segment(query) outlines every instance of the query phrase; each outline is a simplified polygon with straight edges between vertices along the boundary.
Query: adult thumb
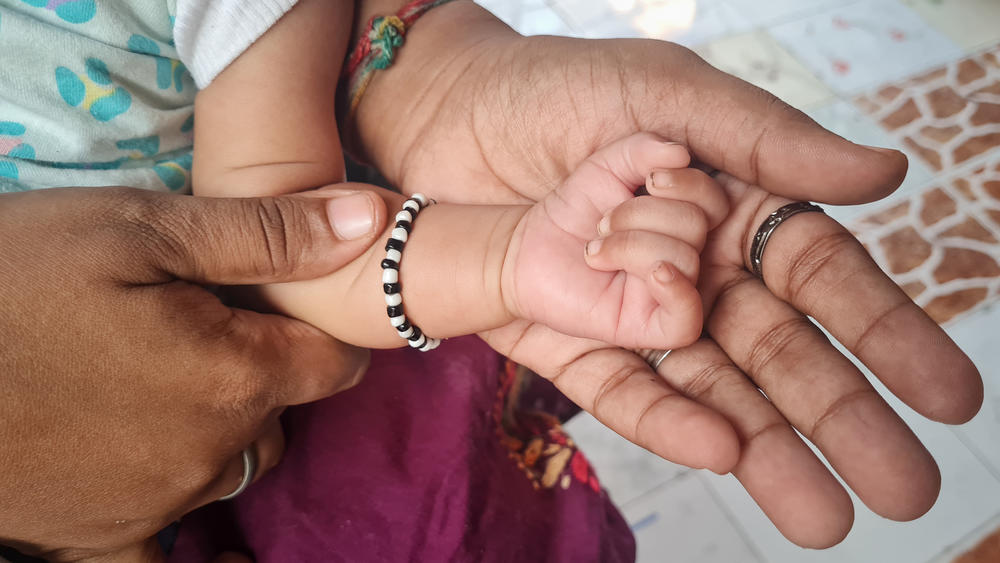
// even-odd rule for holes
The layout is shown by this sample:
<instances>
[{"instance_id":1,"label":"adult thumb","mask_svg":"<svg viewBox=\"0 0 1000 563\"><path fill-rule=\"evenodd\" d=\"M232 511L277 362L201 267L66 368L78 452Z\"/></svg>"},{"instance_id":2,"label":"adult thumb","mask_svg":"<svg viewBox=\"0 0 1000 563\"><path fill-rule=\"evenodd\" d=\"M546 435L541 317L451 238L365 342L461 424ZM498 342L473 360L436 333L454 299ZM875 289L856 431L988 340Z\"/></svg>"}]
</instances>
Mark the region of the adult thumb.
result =
<instances>
[{"instance_id":1,"label":"adult thumb","mask_svg":"<svg viewBox=\"0 0 1000 563\"><path fill-rule=\"evenodd\" d=\"M163 270L178 278L197 283L227 285L274 283L316 278L333 272L361 255L381 232L385 223L385 203L373 187L357 184L358 189L328 189L281 197L233 199L187 197L176 199L165 211L183 219L157 222L172 225L164 235L170 242L164 246L167 250L152 258Z\"/></svg>"},{"instance_id":2,"label":"adult thumb","mask_svg":"<svg viewBox=\"0 0 1000 563\"><path fill-rule=\"evenodd\" d=\"M699 60L682 66L684 75L664 78L679 84L673 87L683 96L684 115L679 117L663 111L661 119L673 117L678 120L653 130L675 128L673 138L686 143L700 161L777 195L798 199L808 199L833 204L857 204L881 199L896 189L904 178L907 168L907 158L899 151L856 144L828 131L804 114L771 94L740 79L720 71Z\"/></svg>"}]
</instances>

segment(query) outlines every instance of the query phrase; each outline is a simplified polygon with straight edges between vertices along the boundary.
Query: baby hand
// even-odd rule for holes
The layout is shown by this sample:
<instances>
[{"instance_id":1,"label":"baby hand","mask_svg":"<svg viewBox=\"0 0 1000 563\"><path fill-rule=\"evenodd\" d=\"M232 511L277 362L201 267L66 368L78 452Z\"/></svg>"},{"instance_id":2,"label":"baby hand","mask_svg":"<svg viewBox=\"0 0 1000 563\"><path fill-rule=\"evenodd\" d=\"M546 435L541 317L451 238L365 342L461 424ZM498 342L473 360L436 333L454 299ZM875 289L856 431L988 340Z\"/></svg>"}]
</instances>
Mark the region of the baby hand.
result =
<instances>
[{"instance_id":1,"label":"baby hand","mask_svg":"<svg viewBox=\"0 0 1000 563\"><path fill-rule=\"evenodd\" d=\"M691 159L685 148L643 132L617 141L595 152L564 183L528 211L516 229L504 265L502 280L505 301L513 314L542 323L567 334L597 339L622 346L641 348L677 348L694 342L701 333L703 319L701 298L695 287L699 272L699 255L709 230L720 223L728 211L728 202L720 186L704 172L686 167ZM650 195L634 197L634 190L644 182Z\"/></svg>"}]
</instances>

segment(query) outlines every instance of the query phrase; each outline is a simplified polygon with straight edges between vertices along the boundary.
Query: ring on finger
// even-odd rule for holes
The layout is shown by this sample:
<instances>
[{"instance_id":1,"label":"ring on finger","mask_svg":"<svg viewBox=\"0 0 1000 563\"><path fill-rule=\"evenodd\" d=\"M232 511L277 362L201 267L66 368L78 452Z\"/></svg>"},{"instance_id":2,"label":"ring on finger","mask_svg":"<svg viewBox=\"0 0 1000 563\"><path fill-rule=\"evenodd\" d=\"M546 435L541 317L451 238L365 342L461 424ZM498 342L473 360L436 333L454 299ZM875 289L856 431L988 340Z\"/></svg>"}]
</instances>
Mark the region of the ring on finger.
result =
<instances>
[{"instance_id":1,"label":"ring on finger","mask_svg":"<svg viewBox=\"0 0 1000 563\"><path fill-rule=\"evenodd\" d=\"M237 488L232 492L218 499L222 501L230 500L243 493L253 480L257 467L257 460L252 446L245 449L241 452L241 456L243 464L243 472L241 481Z\"/></svg>"},{"instance_id":2,"label":"ring on finger","mask_svg":"<svg viewBox=\"0 0 1000 563\"><path fill-rule=\"evenodd\" d=\"M750 251L750 264L753 274L763 280L762 265L762 259L765 248L770 238L777 227L789 218L799 213L806 212L816 212L825 213L822 208L810 202L799 201L784 205L769 215L762 223L754 236Z\"/></svg>"},{"instance_id":3,"label":"ring on finger","mask_svg":"<svg viewBox=\"0 0 1000 563\"><path fill-rule=\"evenodd\" d=\"M653 370L655 372L663 361L669 356L672 350L651 349L639 350L639 354Z\"/></svg>"}]
</instances>

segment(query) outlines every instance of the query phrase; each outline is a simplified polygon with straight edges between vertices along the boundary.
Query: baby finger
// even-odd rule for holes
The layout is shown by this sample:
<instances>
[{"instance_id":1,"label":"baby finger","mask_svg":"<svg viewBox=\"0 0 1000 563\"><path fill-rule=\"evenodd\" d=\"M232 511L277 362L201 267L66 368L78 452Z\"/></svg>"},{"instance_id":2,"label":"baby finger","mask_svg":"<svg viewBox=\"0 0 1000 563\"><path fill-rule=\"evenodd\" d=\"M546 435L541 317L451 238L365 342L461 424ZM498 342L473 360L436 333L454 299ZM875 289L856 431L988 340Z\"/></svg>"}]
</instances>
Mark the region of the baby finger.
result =
<instances>
[{"instance_id":1,"label":"baby finger","mask_svg":"<svg viewBox=\"0 0 1000 563\"><path fill-rule=\"evenodd\" d=\"M590 267L602 271L611 271L622 270L645 278L662 262L670 263L693 284L697 283L699 272L699 255L697 250L689 244L676 238L649 231L633 230L612 233L606 237L590 241L585 248L585 259Z\"/></svg>"}]
</instances>

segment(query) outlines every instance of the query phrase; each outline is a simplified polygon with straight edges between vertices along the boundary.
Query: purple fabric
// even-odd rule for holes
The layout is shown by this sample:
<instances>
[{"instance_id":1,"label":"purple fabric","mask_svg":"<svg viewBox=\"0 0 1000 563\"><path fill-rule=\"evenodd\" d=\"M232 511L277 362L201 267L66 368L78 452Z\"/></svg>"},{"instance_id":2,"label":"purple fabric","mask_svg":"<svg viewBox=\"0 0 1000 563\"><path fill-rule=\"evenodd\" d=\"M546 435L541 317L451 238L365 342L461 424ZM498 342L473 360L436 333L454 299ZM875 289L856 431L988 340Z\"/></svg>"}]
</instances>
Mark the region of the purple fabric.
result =
<instances>
[{"instance_id":1,"label":"purple fabric","mask_svg":"<svg viewBox=\"0 0 1000 563\"><path fill-rule=\"evenodd\" d=\"M356 561L634 561L635 542L624 520L603 491L599 490L584 458L576 452L555 486L541 486L530 478L497 425L497 400L505 372L501 358L474 336L446 341L439 349L425 355L408 349L373 352L371 368L364 382L352 390L315 404L289 409L283 419L288 448L281 464L233 502L212 504L184 518L170 562L205 561L227 548L252 554L258 562Z\"/></svg>"}]
</instances>

